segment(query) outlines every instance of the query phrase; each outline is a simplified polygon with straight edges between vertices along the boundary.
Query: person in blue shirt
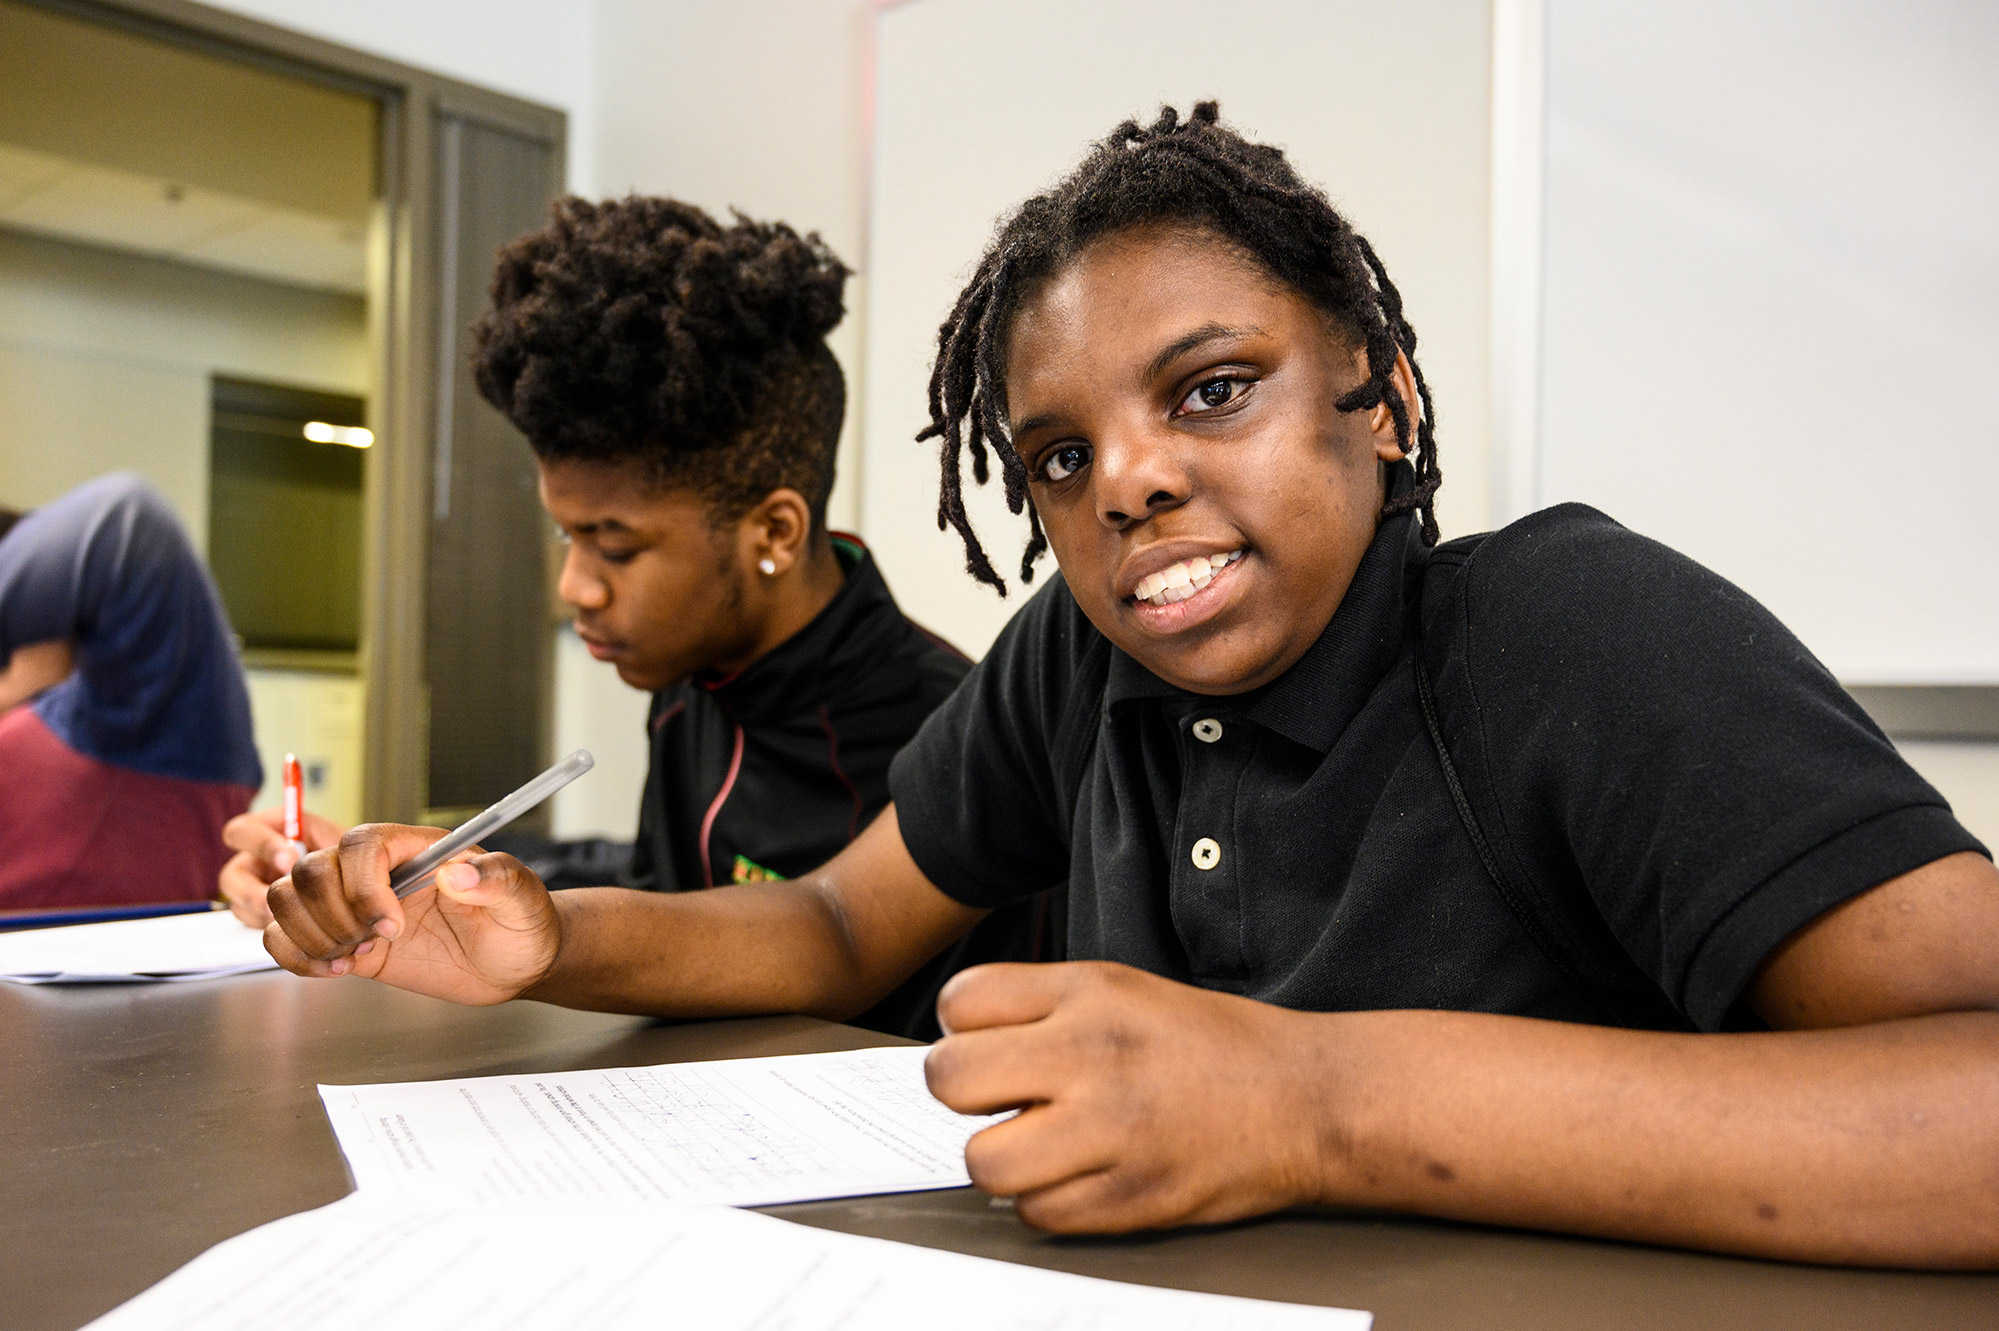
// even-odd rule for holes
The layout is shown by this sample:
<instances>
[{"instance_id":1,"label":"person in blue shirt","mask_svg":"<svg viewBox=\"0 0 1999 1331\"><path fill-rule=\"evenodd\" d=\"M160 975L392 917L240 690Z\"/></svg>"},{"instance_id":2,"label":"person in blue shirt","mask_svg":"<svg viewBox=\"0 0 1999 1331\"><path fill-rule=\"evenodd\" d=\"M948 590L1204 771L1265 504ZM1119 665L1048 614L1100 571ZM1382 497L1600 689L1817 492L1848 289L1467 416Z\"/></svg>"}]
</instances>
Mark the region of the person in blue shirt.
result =
<instances>
[{"instance_id":1,"label":"person in blue shirt","mask_svg":"<svg viewBox=\"0 0 1999 1331\"><path fill-rule=\"evenodd\" d=\"M262 780L245 681L221 598L198 553L161 496L136 474L118 473L94 480L21 517L0 540L0 659L8 663L0 693L0 909L196 901L213 897L216 874L225 858L220 829L248 806Z\"/></svg>"}]
</instances>

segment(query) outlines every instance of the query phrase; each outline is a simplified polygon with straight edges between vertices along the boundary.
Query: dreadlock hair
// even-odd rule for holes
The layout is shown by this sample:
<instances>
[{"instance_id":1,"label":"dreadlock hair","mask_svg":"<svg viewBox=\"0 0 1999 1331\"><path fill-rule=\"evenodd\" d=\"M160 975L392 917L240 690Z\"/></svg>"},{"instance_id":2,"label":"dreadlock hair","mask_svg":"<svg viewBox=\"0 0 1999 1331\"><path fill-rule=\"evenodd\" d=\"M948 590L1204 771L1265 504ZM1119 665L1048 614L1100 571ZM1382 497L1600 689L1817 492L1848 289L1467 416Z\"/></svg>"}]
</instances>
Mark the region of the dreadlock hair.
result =
<instances>
[{"instance_id":1,"label":"dreadlock hair","mask_svg":"<svg viewBox=\"0 0 1999 1331\"><path fill-rule=\"evenodd\" d=\"M1334 209L1322 192L1302 181L1277 147L1249 142L1220 123L1216 101L1198 103L1184 124L1170 106L1148 127L1128 119L1097 144L1071 174L1006 217L940 331L929 389L930 423L916 439L941 438L938 528L955 527L965 545L968 573L1005 595L1006 587L972 528L963 499L963 456L969 450L974 483L985 485L996 455L1010 511L1027 513L1031 533L1019 569L1025 583L1048 542L1028 498L1029 476L1003 420L1006 396L1002 365L1013 320L1024 303L1085 247L1113 233L1151 223L1185 223L1213 232L1311 302L1366 353L1370 378L1334 403L1341 412L1388 407L1403 452L1414 460L1416 484L1386 503L1381 516L1416 511L1427 543L1438 541L1433 499L1442 481L1436 460L1431 395L1416 359L1417 334L1404 315L1400 296L1370 244ZM1398 350L1408 356L1421 404L1417 422L1391 379Z\"/></svg>"},{"instance_id":2,"label":"dreadlock hair","mask_svg":"<svg viewBox=\"0 0 1999 1331\"><path fill-rule=\"evenodd\" d=\"M739 213L728 227L693 205L663 198L633 196L600 204L569 196L553 204L549 225L502 248L491 284L492 308L474 326L473 370L481 394L525 433L539 459L640 464L655 486L694 489L721 523L736 518L775 488L790 486L807 498L816 528L823 527L845 401L845 378L824 339L844 315L842 290L850 271L814 233L803 237L782 223L753 221Z\"/></svg>"}]
</instances>

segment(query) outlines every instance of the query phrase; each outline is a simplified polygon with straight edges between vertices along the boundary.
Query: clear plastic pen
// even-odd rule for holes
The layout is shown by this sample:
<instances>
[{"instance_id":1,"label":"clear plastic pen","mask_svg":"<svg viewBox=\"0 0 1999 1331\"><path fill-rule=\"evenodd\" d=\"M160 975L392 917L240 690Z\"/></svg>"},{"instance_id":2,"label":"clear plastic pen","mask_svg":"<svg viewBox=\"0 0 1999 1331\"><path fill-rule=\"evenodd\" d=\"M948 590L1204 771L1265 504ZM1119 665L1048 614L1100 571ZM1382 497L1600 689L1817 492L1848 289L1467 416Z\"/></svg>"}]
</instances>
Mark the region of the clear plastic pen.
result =
<instances>
[{"instance_id":1,"label":"clear plastic pen","mask_svg":"<svg viewBox=\"0 0 1999 1331\"><path fill-rule=\"evenodd\" d=\"M456 855L520 816L593 767L595 761L589 751L579 749L464 823L392 873L389 885L400 900L428 885L438 869Z\"/></svg>"}]
</instances>

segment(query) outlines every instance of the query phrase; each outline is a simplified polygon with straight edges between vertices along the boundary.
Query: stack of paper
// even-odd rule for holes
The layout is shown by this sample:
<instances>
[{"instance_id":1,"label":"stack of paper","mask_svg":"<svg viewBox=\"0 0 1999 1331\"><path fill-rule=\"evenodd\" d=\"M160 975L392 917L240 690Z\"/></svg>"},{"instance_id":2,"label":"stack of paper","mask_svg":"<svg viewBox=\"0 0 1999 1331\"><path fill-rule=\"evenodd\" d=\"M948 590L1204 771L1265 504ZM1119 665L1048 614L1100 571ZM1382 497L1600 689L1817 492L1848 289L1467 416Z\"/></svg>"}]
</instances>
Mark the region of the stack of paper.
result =
<instances>
[{"instance_id":1,"label":"stack of paper","mask_svg":"<svg viewBox=\"0 0 1999 1331\"><path fill-rule=\"evenodd\" d=\"M0 980L24 984L190 980L276 968L276 964L264 950L261 931L241 925L227 910L194 913L0 933Z\"/></svg>"},{"instance_id":2,"label":"stack of paper","mask_svg":"<svg viewBox=\"0 0 1999 1331\"><path fill-rule=\"evenodd\" d=\"M991 1119L957 1115L928 1095L921 1047L450 1081L319 1088L359 1188L351 1198L229 1239L94 1325L100 1331L286 1327L288 1331L467 1327L483 1331L677 1327L783 1331L957 1327L1015 1331L1103 1331L1214 1328L1242 1331L1367 1331L1370 1315L1134 1286L822 1231L711 1204L749 1205L965 1185L964 1143Z\"/></svg>"},{"instance_id":3,"label":"stack of paper","mask_svg":"<svg viewBox=\"0 0 1999 1331\"><path fill-rule=\"evenodd\" d=\"M464 1327L490 1331L612 1331L680 1327L711 1331L951 1328L991 1331L1368 1331L1369 1314L1135 1286L814 1229L743 1211L658 1204L568 1210L546 1207L409 1210L360 1195L275 1222L218 1245L153 1288L98 1320L86 1331L198 1331L278 1327L291 1331L392 1331Z\"/></svg>"}]
</instances>

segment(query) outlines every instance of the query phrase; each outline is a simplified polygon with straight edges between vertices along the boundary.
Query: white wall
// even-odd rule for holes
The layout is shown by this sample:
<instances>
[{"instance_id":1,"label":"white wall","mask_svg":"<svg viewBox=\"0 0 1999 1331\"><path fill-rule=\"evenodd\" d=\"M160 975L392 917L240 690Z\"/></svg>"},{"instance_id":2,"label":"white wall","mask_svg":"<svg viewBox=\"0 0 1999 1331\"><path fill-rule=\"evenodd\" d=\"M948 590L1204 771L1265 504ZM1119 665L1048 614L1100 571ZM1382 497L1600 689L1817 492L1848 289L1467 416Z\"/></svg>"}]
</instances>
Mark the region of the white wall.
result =
<instances>
[{"instance_id":1,"label":"white wall","mask_svg":"<svg viewBox=\"0 0 1999 1331\"><path fill-rule=\"evenodd\" d=\"M848 284L848 315L829 340L848 378L849 404L836 488L828 510L833 526L852 528L859 522L859 435L864 378L861 360L869 280L864 269L867 75L870 29L868 0L766 0L753 4L716 4L708 0L599 0L596 12L595 91L598 113L592 175L601 194L656 193L690 201L726 219L730 208L818 233L857 274Z\"/></svg>"},{"instance_id":2,"label":"white wall","mask_svg":"<svg viewBox=\"0 0 1999 1331\"><path fill-rule=\"evenodd\" d=\"M1687 0L1666 7L1552 0L1549 15L1541 504L1579 498L1699 559L1759 597L1843 679L1856 684L1999 684L1999 374L1999 246L1992 241L1998 204L1999 8L1940 0Z\"/></svg>"},{"instance_id":3,"label":"white wall","mask_svg":"<svg viewBox=\"0 0 1999 1331\"><path fill-rule=\"evenodd\" d=\"M1435 0L1419 5L1379 5L1356 0L1245 0L1222 11L1199 0L917 0L879 14L863 527L909 613L976 656L1023 599L1018 589L1004 603L970 581L957 535L934 529L937 483L934 446L911 442L927 420L926 387L938 326L985 246L996 217L1055 180L1122 119L1218 97L1224 118L1250 136L1283 145L1301 174L1324 189L1380 252L1421 336L1421 359L1436 398L1440 457L1446 478L1438 513L1449 535L1483 528L1486 500L1491 35L1488 0ZM1007 514L994 486L972 496L967 504L996 567L1016 569L1026 521Z\"/></svg>"}]
</instances>

